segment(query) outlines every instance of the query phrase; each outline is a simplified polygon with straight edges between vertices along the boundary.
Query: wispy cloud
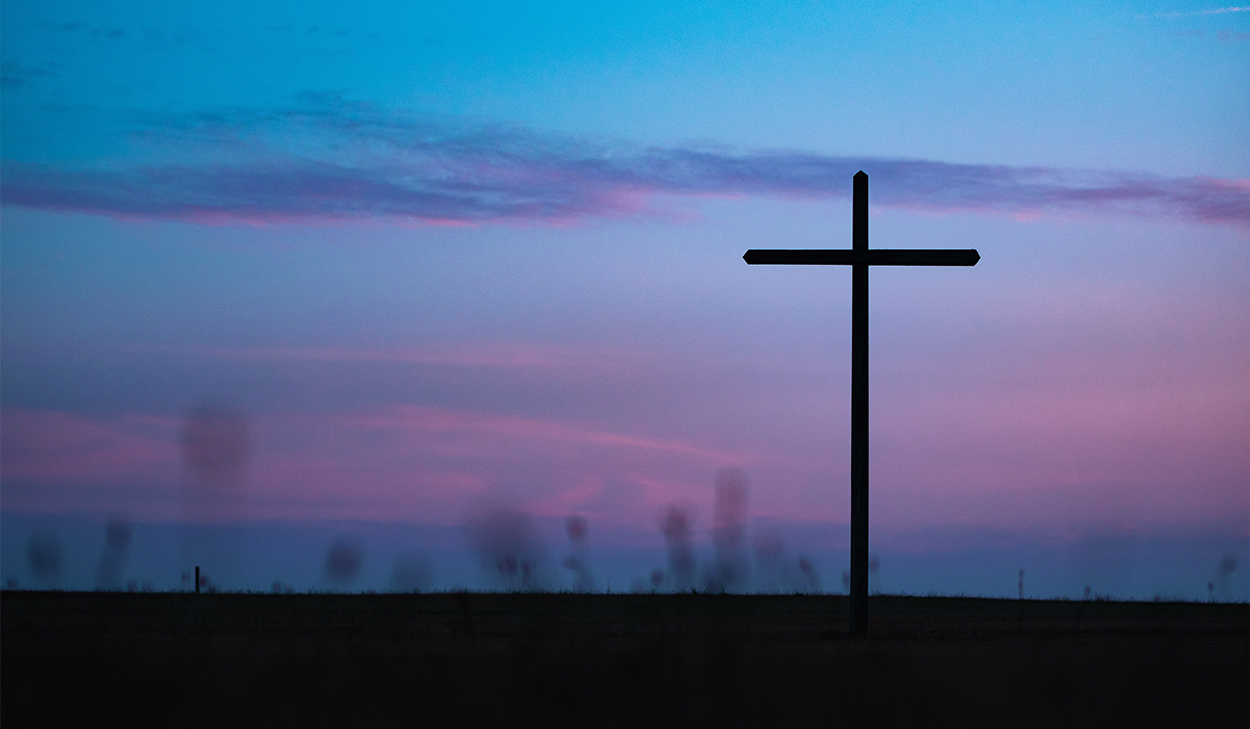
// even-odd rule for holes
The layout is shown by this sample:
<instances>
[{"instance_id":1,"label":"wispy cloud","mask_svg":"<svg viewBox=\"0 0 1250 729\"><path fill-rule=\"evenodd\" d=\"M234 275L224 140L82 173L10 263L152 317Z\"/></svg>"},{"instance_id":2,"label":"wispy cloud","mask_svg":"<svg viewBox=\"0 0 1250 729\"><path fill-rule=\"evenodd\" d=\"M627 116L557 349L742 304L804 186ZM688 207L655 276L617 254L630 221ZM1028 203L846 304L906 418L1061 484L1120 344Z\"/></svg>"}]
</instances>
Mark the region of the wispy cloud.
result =
<instances>
[{"instance_id":1,"label":"wispy cloud","mask_svg":"<svg viewBox=\"0 0 1250 729\"><path fill-rule=\"evenodd\" d=\"M1140 17L1153 17L1163 19L1217 15L1244 12L1250 12L1250 6L1230 6L1226 7L1195 11L1161 13L1157 13L1152 16L1137 16Z\"/></svg>"},{"instance_id":2,"label":"wispy cloud","mask_svg":"<svg viewBox=\"0 0 1250 729\"><path fill-rule=\"evenodd\" d=\"M386 520L417 515L453 520L466 501L481 497L497 486L520 490L533 502L587 506L612 478L660 486L651 503L645 493L637 493L638 502L623 505L634 522L649 522L658 503L706 488L705 479L717 466L742 463L745 455L695 442L640 432L623 432L582 423L464 410L399 405L354 412L317 414L298 412L260 414L255 417L256 451L247 478L252 515L268 518L362 518ZM132 514L167 509L158 516L173 517L180 480L179 444L182 421L178 417L130 413L112 416L7 408L3 411L2 470L6 508L37 512L90 510L103 494L111 494L112 509L128 498ZM620 520L622 513L595 515Z\"/></svg>"},{"instance_id":3,"label":"wispy cloud","mask_svg":"<svg viewBox=\"0 0 1250 729\"><path fill-rule=\"evenodd\" d=\"M21 479L37 481L56 479L110 483L152 475L167 476L177 467L177 451L173 434L177 423L172 419L132 414L94 420L69 412L5 408L0 423L0 433L3 437L3 463L0 471L5 479Z\"/></svg>"},{"instance_id":4,"label":"wispy cloud","mask_svg":"<svg viewBox=\"0 0 1250 729\"><path fill-rule=\"evenodd\" d=\"M0 88L7 90L12 90L30 85L38 81L61 76L54 63L43 67L26 65L10 60L4 60L0 65Z\"/></svg>"},{"instance_id":5,"label":"wispy cloud","mask_svg":"<svg viewBox=\"0 0 1250 729\"><path fill-rule=\"evenodd\" d=\"M501 343L438 344L422 348L387 349L379 348L265 346L261 347L221 347L156 345L130 348L145 353L183 355L231 360L318 362L322 363L442 365L467 367L518 369L573 369L600 372L625 369L639 364L645 357L635 350L604 347L516 342Z\"/></svg>"},{"instance_id":6,"label":"wispy cloud","mask_svg":"<svg viewBox=\"0 0 1250 729\"><path fill-rule=\"evenodd\" d=\"M364 106L324 101L302 109L279 111L232 109L209 114L144 117L138 121L152 153L146 160L75 166L6 161L0 175L0 194L7 205L142 219L166 219L214 223L308 223L369 220L450 225L511 224L562 225L587 219L658 214L652 202L660 196L765 196L818 199L847 197L850 177L861 168L872 174L874 205L937 212L969 211L1020 216L1106 214L1131 214L1250 227L1250 180L1201 177L1175 178L1136 173L967 164L870 157L844 157L794 151L742 151L706 146L641 147L538 132L506 125L471 126L456 120L432 120L385 113Z\"/></svg>"}]
</instances>

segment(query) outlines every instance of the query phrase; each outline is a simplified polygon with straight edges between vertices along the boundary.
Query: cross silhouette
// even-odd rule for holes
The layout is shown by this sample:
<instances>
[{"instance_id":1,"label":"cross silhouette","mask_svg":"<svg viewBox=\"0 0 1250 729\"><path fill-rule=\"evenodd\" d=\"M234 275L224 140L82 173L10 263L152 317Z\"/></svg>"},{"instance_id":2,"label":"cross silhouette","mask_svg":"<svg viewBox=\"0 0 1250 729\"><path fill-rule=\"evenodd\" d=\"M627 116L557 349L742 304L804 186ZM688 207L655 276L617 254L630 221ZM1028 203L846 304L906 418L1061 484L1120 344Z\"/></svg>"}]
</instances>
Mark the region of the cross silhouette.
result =
<instances>
[{"instance_id":1,"label":"cross silhouette","mask_svg":"<svg viewBox=\"0 0 1250 729\"><path fill-rule=\"evenodd\" d=\"M868 558L869 389L868 302L869 267L876 265L905 266L973 266L981 259L976 249L868 249L868 175L861 170L853 176L853 220L851 249L751 249L742 256L747 264L816 265L851 265L852 271L851 482L851 542L850 631L853 636L864 636L867 630Z\"/></svg>"}]
</instances>

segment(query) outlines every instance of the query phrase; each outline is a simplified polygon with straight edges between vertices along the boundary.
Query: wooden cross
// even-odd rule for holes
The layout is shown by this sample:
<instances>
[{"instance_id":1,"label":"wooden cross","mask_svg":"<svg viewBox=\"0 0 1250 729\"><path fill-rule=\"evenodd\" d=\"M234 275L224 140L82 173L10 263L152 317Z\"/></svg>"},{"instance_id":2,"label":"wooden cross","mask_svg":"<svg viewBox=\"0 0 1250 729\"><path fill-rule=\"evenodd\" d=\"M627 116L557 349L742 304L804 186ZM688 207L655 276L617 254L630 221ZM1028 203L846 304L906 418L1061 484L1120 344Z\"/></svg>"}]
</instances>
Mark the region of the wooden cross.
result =
<instances>
[{"instance_id":1,"label":"wooden cross","mask_svg":"<svg viewBox=\"0 0 1250 729\"><path fill-rule=\"evenodd\" d=\"M980 260L979 253L974 249L868 249L868 175L861 170L853 176L853 224L851 249L749 249L743 257L747 264L816 265L851 265L852 276L851 481L851 542L850 633L862 637L867 631L868 557L869 390L868 301L869 266L878 265L907 266L973 266Z\"/></svg>"}]
</instances>

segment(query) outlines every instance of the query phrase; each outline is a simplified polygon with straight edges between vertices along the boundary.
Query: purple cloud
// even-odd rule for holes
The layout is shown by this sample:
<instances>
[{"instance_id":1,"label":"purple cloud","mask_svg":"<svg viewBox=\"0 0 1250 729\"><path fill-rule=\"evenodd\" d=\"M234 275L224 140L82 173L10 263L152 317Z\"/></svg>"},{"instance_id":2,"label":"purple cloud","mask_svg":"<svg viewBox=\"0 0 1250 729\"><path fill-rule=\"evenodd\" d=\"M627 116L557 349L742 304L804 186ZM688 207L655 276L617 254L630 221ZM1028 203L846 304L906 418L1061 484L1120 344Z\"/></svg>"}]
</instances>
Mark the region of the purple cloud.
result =
<instances>
[{"instance_id":1,"label":"purple cloud","mask_svg":"<svg viewBox=\"0 0 1250 729\"><path fill-rule=\"evenodd\" d=\"M653 214L650 202L658 196L768 196L815 199L847 197L850 177L861 168L873 175L873 205L936 212L969 211L1020 216L1106 214L1133 214L1250 228L1250 180L1201 177L1173 178L1137 173L978 165L868 157L842 157L790 151L743 152L707 147L632 147L502 126L476 127L383 114L367 107L323 102L304 110L269 112L237 110L187 116L147 116L139 121L154 153L149 161L74 167L6 161L0 172L0 196L6 205L143 219L170 219L206 222L314 222L370 219L439 224L563 224L590 218Z\"/></svg>"}]
</instances>

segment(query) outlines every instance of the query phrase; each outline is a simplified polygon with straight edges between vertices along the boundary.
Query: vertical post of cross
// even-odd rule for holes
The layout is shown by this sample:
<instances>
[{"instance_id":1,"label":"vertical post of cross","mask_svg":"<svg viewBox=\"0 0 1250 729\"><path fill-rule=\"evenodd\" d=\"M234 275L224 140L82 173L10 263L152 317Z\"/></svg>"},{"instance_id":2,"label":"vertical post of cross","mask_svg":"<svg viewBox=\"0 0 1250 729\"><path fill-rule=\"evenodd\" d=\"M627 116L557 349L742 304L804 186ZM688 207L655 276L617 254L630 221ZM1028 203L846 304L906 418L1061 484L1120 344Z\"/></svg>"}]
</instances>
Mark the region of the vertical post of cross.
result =
<instances>
[{"instance_id":1,"label":"vertical post of cross","mask_svg":"<svg viewBox=\"0 0 1250 729\"><path fill-rule=\"evenodd\" d=\"M861 170L853 177L853 216L852 247L854 259L852 266L852 372L851 395L851 568L850 591L850 633L855 636L865 636L867 628L868 566L869 460L869 260L868 256L869 222L868 176Z\"/></svg>"},{"instance_id":2,"label":"vertical post of cross","mask_svg":"<svg viewBox=\"0 0 1250 729\"><path fill-rule=\"evenodd\" d=\"M200 566L196 565L195 568L195 591L197 594L200 593Z\"/></svg>"},{"instance_id":3,"label":"vertical post of cross","mask_svg":"<svg viewBox=\"0 0 1250 729\"><path fill-rule=\"evenodd\" d=\"M742 257L747 264L798 265L852 265L851 472L851 525L850 634L861 638L867 634L867 612L869 569L869 301L869 267L873 265L900 266L974 266L981 259L976 249L869 249L869 219L868 176L862 170L853 176L853 213L852 248L823 250L801 249L750 249Z\"/></svg>"}]
</instances>

